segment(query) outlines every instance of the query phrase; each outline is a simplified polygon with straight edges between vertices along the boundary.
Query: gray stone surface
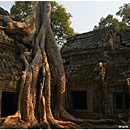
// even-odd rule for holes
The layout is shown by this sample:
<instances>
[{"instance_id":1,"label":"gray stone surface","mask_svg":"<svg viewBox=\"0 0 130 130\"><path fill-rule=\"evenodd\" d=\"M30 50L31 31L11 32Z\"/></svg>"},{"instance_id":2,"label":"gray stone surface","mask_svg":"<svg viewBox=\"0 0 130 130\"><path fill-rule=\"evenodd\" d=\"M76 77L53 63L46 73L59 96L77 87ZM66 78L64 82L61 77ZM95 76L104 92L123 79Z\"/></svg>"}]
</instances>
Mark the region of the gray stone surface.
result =
<instances>
[{"instance_id":1,"label":"gray stone surface","mask_svg":"<svg viewBox=\"0 0 130 130\"><path fill-rule=\"evenodd\" d=\"M88 111L101 114L102 118L109 117L109 118L115 116L119 112L115 110L114 101L114 95L117 93L121 94L124 93L128 93L128 87L126 82L126 78L130 76L130 72L129 74L130 68L130 30L126 30L118 32L116 32L112 27L100 30L99 30L77 35L68 39L66 45L65 43L61 50L63 61L64 59L64 65L66 74L67 82L66 87L67 85L67 99L66 108L71 111L75 111L72 104L73 104L72 93L72 92L76 91L81 92L79 91L84 91L88 92L86 97L88 106L87 111ZM102 81L100 77L101 73L104 73L104 77ZM97 65L101 62L103 63L103 68ZM95 71L95 68L99 68L98 71ZM126 112L128 111L123 110L120 112Z\"/></svg>"}]
</instances>

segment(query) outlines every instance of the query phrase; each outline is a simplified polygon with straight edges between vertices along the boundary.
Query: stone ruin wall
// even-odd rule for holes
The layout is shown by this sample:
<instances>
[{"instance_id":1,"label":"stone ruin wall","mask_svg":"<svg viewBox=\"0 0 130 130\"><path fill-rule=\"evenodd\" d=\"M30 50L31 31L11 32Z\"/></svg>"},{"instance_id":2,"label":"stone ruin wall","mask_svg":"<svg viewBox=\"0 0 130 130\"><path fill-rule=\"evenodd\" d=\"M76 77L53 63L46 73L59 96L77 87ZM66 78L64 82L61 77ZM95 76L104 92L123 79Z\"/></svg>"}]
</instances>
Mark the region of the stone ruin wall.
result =
<instances>
[{"instance_id":1,"label":"stone ruin wall","mask_svg":"<svg viewBox=\"0 0 130 130\"><path fill-rule=\"evenodd\" d=\"M17 52L16 49L17 49L14 39L9 37L9 35L7 35L4 31L0 30L0 90L3 91L15 92L16 91L18 82L20 78L21 70L22 66L20 62L20 61L17 56Z\"/></svg>"},{"instance_id":2,"label":"stone ruin wall","mask_svg":"<svg viewBox=\"0 0 130 130\"><path fill-rule=\"evenodd\" d=\"M129 75L130 63L129 64L130 58L130 47L129 49L130 43L130 39L129 37L130 31L125 31L117 32L109 28L107 29L99 30L77 35L74 37L69 38L67 43L63 47L61 51L64 63L65 70L67 79L66 87L66 107L68 111L73 110L72 99L71 92L80 91L87 91L87 98L86 96L87 103L87 108L86 115L89 119L89 116L94 118L100 115L93 115L90 113L98 113L101 115L112 117L115 113L113 99L113 95L116 93L128 93L128 88L126 83L126 79ZM21 43L20 45L20 41L15 41L16 34L13 35L7 34L4 31L0 30L0 109L2 104L1 100L3 92L13 92L18 93L18 86L21 73L24 69L20 60L19 59L19 48L23 48L23 51L28 48L24 48ZM95 71L98 66L98 62L102 62L105 69L105 76L104 81L102 86L101 84L99 71ZM101 104L105 101L104 107L101 109ZM103 114L101 112L103 108ZM101 96L101 91L103 93ZM102 101L101 99L105 99ZM0 114L1 116L1 109Z\"/></svg>"},{"instance_id":3,"label":"stone ruin wall","mask_svg":"<svg viewBox=\"0 0 130 130\"><path fill-rule=\"evenodd\" d=\"M5 34L7 33L1 30L0 31L0 117L7 117L8 115L12 115L16 112L17 106L18 87L18 85L20 82L20 76L22 72L23 68L23 66L20 60L19 59L19 48L23 46L19 44L16 44L15 37L19 35L13 34L15 35Z\"/></svg>"},{"instance_id":4,"label":"stone ruin wall","mask_svg":"<svg viewBox=\"0 0 130 130\"><path fill-rule=\"evenodd\" d=\"M64 63L67 81L66 105L67 109L73 113L74 109L72 96L73 92L87 91L86 99L87 105L87 109L86 113L98 113L100 115L96 115L99 117L103 118L107 117L111 118L116 117L119 111L117 110L116 109L116 103L115 96L113 95L127 93L128 95L128 87L126 83L126 78L130 76L130 31L128 30L118 32L114 31L112 27L101 30L94 31L77 35L74 37L69 38L67 42L63 47L61 51ZM101 79L101 74L102 68L98 66L101 61L103 64L104 72L105 74L103 82ZM127 112L127 110L122 110L122 112ZM91 114L90 118L95 116L96 116Z\"/></svg>"}]
</instances>

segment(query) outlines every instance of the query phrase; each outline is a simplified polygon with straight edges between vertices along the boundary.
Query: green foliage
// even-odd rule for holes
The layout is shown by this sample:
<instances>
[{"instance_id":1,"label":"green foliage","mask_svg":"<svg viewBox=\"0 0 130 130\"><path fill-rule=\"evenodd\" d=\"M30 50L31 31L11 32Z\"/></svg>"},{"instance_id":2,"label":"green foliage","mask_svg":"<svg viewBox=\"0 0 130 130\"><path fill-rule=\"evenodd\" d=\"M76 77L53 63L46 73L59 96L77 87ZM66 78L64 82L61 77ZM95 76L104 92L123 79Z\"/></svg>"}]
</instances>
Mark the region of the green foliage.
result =
<instances>
[{"instance_id":1,"label":"green foliage","mask_svg":"<svg viewBox=\"0 0 130 130\"><path fill-rule=\"evenodd\" d=\"M94 29L92 30L96 30L105 28L110 26L114 26L117 31L118 31L122 29L124 30L125 29L130 29L130 3L128 4L124 4L123 6L119 7L119 11L115 14L118 16L122 17L122 21L119 22L119 20L113 17L114 16L110 14L105 18L102 17L99 22L98 24L99 24L98 26L94 26Z\"/></svg>"},{"instance_id":2,"label":"green foliage","mask_svg":"<svg viewBox=\"0 0 130 130\"><path fill-rule=\"evenodd\" d=\"M58 5L58 3L54 1L51 1L52 8L51 17L51 21L52 19L51 23L52 29L54 33L54 36L55 34L57 41L58 39L58 42L64 41L64 39L66 39L68 37L74 36L75 34L73 28L70 27L71 21L70 23L70 18L72 17L70 13L66 13L66 9L61 5Z\"/></svg>"},{"instance_id":3,"label":"green foliage","mask_svg":"<svg viewBox=\"0 0 130 130\"><path fill-rule=\"evenodd\" d=\"M63 5L59 5L57 2L53 1L51 1L52 8L51 17L51 23L52 29L54 33L56 39L59 45L60 44L61 44L65 42L67 37L70 37L75 35L74 29L70 27L71 21L70 23L70 18L72 17L70 13L67 13L65 7L64 9ZM21 18L25 18L33 6L34 5L34 1L16 1L14 5L12 6L10 11L11 15L15 17L18 16Z\"/></svg>"},{"instance_id":4,"label":"green foliage","mask_svg":"<svg viewBox=\"0 0 130 130\"><path fill-rule=\"evenodd\" d=\"M11 15L15 17L18 16L21 18L25 18L29 12L32 7L33 7L34 3L34 1L15 1L15 4L11 7L10 12Z\"/></svg>"},{"instance_id":5,"label":"green foliage","mask_svg":"<svg viewBox=\"0 0 130 130\"><path fill-rule=\"evenodd\" d=\"M94 27L93 31L94 30L102 29L107 27L114 26L114 28L118 31L121 29L127 29L128 27L126 23L122 21L120 23L119 20L113 17L114 16L110 14L105 18L103 17L101 18L99 24L98 22L99 26L94 26Z\"/></svg>"},{"instance_id":6,"label":"green foliage","mask_svg":"<svg viewBox=\"0 0 130 130\"><path fill-rule=\"evenodd\" d=\"M130 25L130 3L128 4L124 4L124 6L119 7L119 11L115 14L117 15L121 17L122 17L122 21L123 21L129 25Z\"/></svg>"}]
</instances>

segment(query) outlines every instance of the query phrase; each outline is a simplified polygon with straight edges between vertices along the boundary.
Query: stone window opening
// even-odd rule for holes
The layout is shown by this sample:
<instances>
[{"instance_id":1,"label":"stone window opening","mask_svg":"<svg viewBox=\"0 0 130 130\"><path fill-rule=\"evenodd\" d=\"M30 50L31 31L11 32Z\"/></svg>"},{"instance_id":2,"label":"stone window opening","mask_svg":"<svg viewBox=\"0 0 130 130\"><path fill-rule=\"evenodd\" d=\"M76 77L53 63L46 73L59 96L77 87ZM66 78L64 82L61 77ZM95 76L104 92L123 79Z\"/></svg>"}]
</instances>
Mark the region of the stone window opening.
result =
<instances>
[{"instance_id":1,"label":"stone window opening","mask_svg":"<svg viewBox=\"0 0 130 130\"><path fill-rule=\"evenodd\" d=\"M87 92L85 91L73 91L71 92L72 100L72 105L74 110L83 110L87 109Z\"/></svg>"}]
</instances>

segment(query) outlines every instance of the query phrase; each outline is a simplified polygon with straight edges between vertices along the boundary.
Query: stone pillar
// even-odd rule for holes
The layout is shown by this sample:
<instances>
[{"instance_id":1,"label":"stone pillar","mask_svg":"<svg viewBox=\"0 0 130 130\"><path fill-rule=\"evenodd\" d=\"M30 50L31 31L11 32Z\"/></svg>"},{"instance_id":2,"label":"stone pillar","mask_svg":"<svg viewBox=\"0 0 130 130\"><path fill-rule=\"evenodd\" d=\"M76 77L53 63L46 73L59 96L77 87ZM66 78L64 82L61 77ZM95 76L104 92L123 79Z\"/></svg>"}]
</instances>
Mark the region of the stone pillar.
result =
<instances>
[{"instance_id":1,"label":"stone pillar","mask_svg":"<svg viewBox=\"0 0 130 130\"><path fill-rule=\"evenodd\" d=\"M0 116L1 118L1 114L2 102L2 91L0 91Z\"/></svg>"},{"instance_id":2,"label":"stone pillar","mask_svg":"<svg viewBox=\"0 0 130 130\"><path fill-rule=\"evenodd\" d=\"M89 111L92 112L93 112L93 95L94 97L93 92L94 94L93 90L94 86L90 86L88 90L87 91L87 106Z\"/></svg>"}]
</instances>

